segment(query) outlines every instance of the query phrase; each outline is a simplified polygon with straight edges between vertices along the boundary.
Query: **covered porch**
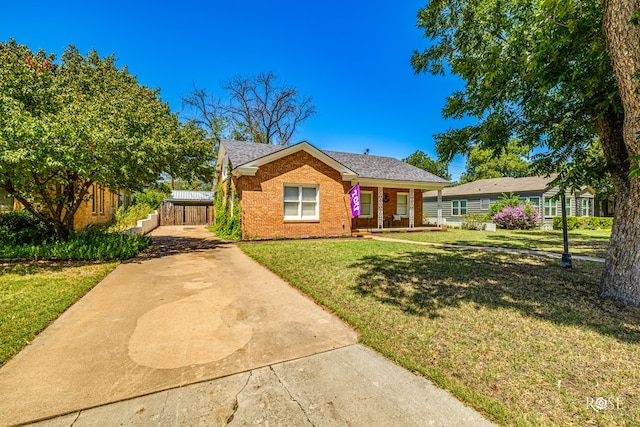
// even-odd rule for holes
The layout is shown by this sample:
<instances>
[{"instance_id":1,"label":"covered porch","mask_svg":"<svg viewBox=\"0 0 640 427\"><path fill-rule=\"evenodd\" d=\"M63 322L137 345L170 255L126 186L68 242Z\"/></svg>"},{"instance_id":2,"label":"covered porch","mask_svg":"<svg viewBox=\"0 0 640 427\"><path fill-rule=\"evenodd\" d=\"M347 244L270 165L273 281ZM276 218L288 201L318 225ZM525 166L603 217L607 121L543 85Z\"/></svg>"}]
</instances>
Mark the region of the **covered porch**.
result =
<instances>
[{"instance_id":1,"label":"covered porch","mask_svg":"<svg viewBox=\"0 0 640 427\"><path fill-rule=\"evenodd\" d=\"M427 190L437 190L439 202L441 200L442 184L397 182L388 182L381 186L379 182L374 183L361 180L352 184L360 184L360 192L361 214L352 219L351 228L353 232L382 232L391 230L396 231L425 231L439 228L443 224L441 203L438 203L437 221L435 225L428 225L424 223L423 214L423 192Z\"/></svg>"}]
</instances>

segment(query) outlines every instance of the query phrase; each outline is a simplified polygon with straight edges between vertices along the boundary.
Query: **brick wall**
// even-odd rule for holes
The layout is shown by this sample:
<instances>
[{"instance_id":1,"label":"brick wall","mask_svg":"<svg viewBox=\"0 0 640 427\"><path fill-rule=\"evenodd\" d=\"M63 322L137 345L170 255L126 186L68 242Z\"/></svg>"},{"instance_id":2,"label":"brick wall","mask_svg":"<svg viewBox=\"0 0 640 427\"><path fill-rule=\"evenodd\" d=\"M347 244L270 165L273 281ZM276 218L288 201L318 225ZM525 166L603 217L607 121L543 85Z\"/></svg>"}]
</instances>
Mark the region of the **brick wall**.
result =
<instances>
[{"instance_id":1,"label":"brick wall","mask_svg":"<svg viewBox=\"0 0 640 427\"><path fill-rule=\"evenodd\" d=\"M74 229L81 230L92 224L105 223L112 219L118 207L118 195L110 192L108 189L101 190L99 186L95 185L88 191L93 199L82 202L74 217Z\"/></svg>"},{"instance_id":2,"label":"brick wall","mask_svg":"<svg viewBox=\"0 0 640 427\"><path fill-rule=\"evenodd\" d=\"M349 201L347 193L350 187L350 182L343 182L339 172L305 152L300 151L260 167L254 177L242 176L235 182L242 205L242 218L243 238L248 239L262 239L325 236L337 236L351 233L351 223ZM285 221L283 210L284 184L317 184L319 188L319 220Z\"/></svg>"},{"instance_id":3,"label":"brick wall","mask_svg":"<svg viewBox=\"0 0 640 427\"><path fill-rule=\"evenodd\" d=\"M393 216L397 211L397 193L410 193L411 190L399 188L383 188L383 228L396 227L409 227L409 218L403 218L399 221L393 221ZM367 187L361 186L361 191L373 191L372 202L372 218L364 218L358 217L353 219L353 228L377 228L378 202L378 187ZM423 208L422 199L422 190L413 190L414 194L414 226L418 226L422 225L422 212Z\"/></svg>"}]
</instances>

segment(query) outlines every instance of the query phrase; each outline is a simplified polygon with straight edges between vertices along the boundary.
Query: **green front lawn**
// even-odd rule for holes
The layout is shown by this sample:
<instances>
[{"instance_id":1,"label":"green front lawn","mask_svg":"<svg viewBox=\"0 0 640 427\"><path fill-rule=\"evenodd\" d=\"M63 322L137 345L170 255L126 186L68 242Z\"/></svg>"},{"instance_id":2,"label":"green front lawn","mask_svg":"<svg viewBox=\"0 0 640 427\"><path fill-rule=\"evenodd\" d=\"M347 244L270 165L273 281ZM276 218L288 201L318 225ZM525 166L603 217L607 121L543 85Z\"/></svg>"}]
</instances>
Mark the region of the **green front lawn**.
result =
<instances>
[{"instance_id":1,"label":"green front lawn","mask_svg":"<svg viewBox=\"0 0 640 427\"><path fill-rule=\"evenodd\" d=\"M521 231L498 230L494 232L469 230L450 229L442 232L397 232L383 233L384 237L415 241L477 246L501 247L544 251L562 253L563 249L562 230L539 231L541 230ZM569 243L569 252L576 255L580 255L604 258L608 247L611 230L581 230L568 231Z\"/></svg>"},{"instance_id":2,"label":"green front lawn","mask_svg":"<svg viewBox=\"0 0 640 427\"><path fill-rule=\"evenodd\" d=\"M366 240L320 240L253 243L239 245L244 251L342 317L361 333L361 341L413 371L423 375L497 422L506 425L640 425L640 309L623 307L597 297L602 264L576 261L573 269L560 269L557 260L523 255L457 250L401 243ZM599 397L613 404L601 407Z\"/></svg>"},{"instance_id":3,"label":"green front lawn","mask_svg":"<svg viewBox=\"0 0 640 427\"><path fill-rule=\"evenodd\" d=\"M84 295L117 266L117 263L59 262L36 262L0 263L0 367L33 340L38 333L45 328L72 304Z\"/></svg>"}]
</instances>

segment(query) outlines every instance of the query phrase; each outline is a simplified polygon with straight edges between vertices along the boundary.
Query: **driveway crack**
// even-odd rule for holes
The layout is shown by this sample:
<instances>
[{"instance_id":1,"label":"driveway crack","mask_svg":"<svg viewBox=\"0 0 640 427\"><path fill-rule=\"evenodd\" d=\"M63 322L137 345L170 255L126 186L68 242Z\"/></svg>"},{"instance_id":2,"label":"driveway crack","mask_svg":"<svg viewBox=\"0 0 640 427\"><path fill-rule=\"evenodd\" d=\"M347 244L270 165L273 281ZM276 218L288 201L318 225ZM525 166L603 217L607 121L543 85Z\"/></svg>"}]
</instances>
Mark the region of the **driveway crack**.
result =
<instances>
[{"instance_id":1,"label":"driveway crack","mask_svg":"<svg viewBox=\"0 0 640 427\"><path fill-rule=\"evenodd\" d=\"M159 417L158 421L161 422L164 416L164 414L166 410L167 403L169 396L170 391L166 391L165 401L164 402L162 406L162 410Z\"/></svg>"},{"instance_id":2,"label":"driveway crack","mask_svg":"<svg viewBox=\"0 0 640 427\"><path fill-rule=\"evenodd\" d=\"M75 418L70 425L70 427L73 427L79 418L79 415L80 417L82 411L78 411L76 416Z\"/></svg>"},{"instance_id":3,"label":"driveway crack","mask_svg":"<svg viewBox=\"0 0 640 427\"><path fill-rule=\"evenodd\" d=\"M227 426L232 422L239 407L238 400L239 395L242 393L247 386L252 376L253 371L249 371L249 374L247 380L243 386L238 392L235 397L234 402L232 407L232 411L233 411L227 419L225 425L226 426Z\"/></svg>"},{"instance_id":4,"label":"driveway crack","mask_svg":"<svg viewBox=\"0 0 640 427\"><path fill-rule=\"evenodd\" d=\"M293 396L290 391L282 381L271 365L269 367L270 369L278 380L278 381L287 393L292 401L296 403L302 412L305 416L308 422L311 426L315 427L314 423L311 421L307 413L303 407L300 402L297 401Z\"/></svg>"}]
</instances>

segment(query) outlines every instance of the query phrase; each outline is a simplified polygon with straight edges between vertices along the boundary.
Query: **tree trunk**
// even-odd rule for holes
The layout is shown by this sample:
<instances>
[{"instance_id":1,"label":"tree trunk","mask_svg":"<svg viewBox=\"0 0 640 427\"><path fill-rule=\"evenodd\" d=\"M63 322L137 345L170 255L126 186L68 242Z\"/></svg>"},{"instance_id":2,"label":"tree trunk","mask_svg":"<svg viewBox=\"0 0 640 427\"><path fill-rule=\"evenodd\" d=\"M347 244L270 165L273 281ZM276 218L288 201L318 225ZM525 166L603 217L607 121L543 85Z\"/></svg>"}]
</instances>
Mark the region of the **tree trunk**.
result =
<instances>
[{"instance_id":1,"label":"tree trunk","mask_svg":"<svg viewBox=\"0 0 640 427\"><path fill-rule=\"evenodd\" d=\"M633 14L640 6L640 0L605 0L603 25L607 48L616 77L624 112L624 120L605 120L599 126L604 151L610 165L616 196L615 218L600 289L601 296L614 299L627 304L640 306L640 183L637 178L629 178L629 156L640 153L640 143L637 136L640 131L640 95L637 90L639 81L635 76L640 70L640 29L629 22Z\"/></svg>"}]
</instances>

